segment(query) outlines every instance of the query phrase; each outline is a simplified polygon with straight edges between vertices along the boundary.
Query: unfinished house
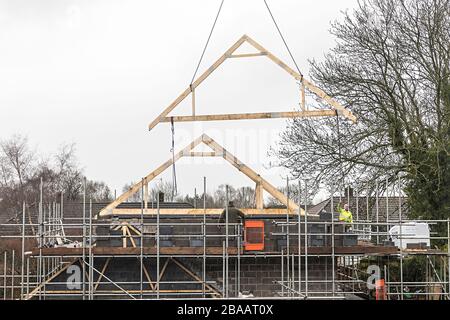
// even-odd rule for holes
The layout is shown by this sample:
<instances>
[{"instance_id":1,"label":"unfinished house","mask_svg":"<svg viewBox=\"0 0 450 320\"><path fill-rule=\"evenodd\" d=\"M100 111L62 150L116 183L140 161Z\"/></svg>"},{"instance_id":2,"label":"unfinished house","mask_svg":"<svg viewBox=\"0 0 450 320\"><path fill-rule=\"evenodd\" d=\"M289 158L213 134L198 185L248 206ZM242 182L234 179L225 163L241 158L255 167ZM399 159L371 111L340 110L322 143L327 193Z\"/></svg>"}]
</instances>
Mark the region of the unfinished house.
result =
<instances>
[{"instance_id":1,"label":"unfinished house","mask_svg":"<svg viewBox=\"0 0 450 320\"><path fill-rule=\"evenodd\" d=\"M368 298L372 290L365 285L369 274L357 270L358 262L367 257L388 257L402 261L407 254L433 255L443 257L448 253L428 248L408 252L389 243L389 235L376 226L387 226L380 221L362 221L361 226L370 225L369 229L360 228L357 221L352 232L345 223L338 222L332 201L323 204L320 208L303 207L292 201L269 182L210 137L203 134L150 173L111 203L98 205L86 201L77 208L78 214L68 217L63 204L47 205L41 202L38 207L36 221L27 221L24 210L22 218L15 222L18 234L12 236L22 240L20 272L7 267L11 261L14 266L14 253L5 255L3 286L5 298L38 299L142 299L286 297L300 299L342 299L363 295ZM209 68L201 75L149 125L149 130L163 122L206 121L225 121L250 119L321 117L341 116L351 121L357 121L353 114L270 52L245 34ZM288 112L200 115L196 114L195 89L228 59L267 57L300 83L300 111ZM232 199L226 199L223 208L207 208L205 204L196 208L189 204L166 202L162 193L155 199L149 198L149 184L182 157L220 157L256 184L253 208L235 208ZM403 280L388 282L389 274L384 272L385 284L376 290L389 297L403 298ZM434 273L427 284L438 283L443 297L449 293L444 267ZM192 115L170 117L171 112L189 95L192 99ZM328 109L308 109L305 102L307 92L331 107ZM265 208L264 203L265 192L284 205L279 208ZM234 54L243 43L249 43L257 51L247 54ZM36 244L29 250L25 250L24 239L32 239ZM141 194L141 202L126 202L135 194ZM204 145L211 150L207 152L194 151L198 145ZM392 223L401 223L401 215ZM377 242L372 241L374 236L379 237Z\"/></svg>"}]
</instances>

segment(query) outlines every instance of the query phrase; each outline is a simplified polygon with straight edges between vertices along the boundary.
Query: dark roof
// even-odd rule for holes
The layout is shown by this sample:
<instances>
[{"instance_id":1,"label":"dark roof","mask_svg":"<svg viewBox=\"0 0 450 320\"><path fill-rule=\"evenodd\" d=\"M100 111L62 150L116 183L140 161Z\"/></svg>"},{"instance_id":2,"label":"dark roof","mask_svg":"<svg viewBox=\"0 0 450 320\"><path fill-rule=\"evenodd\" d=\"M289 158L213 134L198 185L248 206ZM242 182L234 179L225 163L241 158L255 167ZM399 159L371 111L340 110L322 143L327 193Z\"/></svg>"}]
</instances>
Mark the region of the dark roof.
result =
<instances>
[{"instance_id":1,"label":"dark roof","mask_svg":"<svg viewBox=\"0 0 450 320\"><path fill-rule=\"evenodd\" d=\"M386 221L387 217L391 220L399 220L399 209L401 205L402 219L407 219L409 211L409 207L407 202L408 198L406 197L378 197L378 221ZM352 196L351 198L343 197L342 202L343 204L348 202L350 211L353 213L354 220L359 217L360 220L368 220L376 221L377 217L377 197L360 197ZM315 213L317 214L323 211L327 212L331 212L331 197L314 206L307 211L312 214ZM340 197L333 197L333 206L336 207L340 201Z\"/></svg>"},{"instance_id":2,"label":"dark roof","mask_svg":"<svg viewBox=\"0 0 450 320\"><path fill-rule=\"evenodd\" d=\"M195 207L194 206L188 203L182 202L160 202L158 206L162 209L192 209ZM141 202L125 202L116 207L119 209L140 209L142 204ZM148 202L148 208L157 208L157 203L155 202ZM107 205L106 203L105 206Z\"/></svg>"},{"instance_id":3,"label":"dark roof","mask_svg":"<svg viewBox=\"0 0 450 320\"><path fill-rule=\"evenodd\" d=\"M1 215L0 230L0 235L21 235L21 227L8 225L6 224L18 224L22 223L22 212L19 212L13 215ZM63 214L64 223L68 223L77 224L81 223L83 216L83 202L67 202L64 202ZM160 209L190 209L194 207L188 203L171 202L160 202ZM28 209L26 211L26 222L27 224L31 223L36 224L38 223L38 214L39 210L37 205L33 205ZM92 202L92 215L95 216L105 207L110 203L108 202ZM126 202L119 205L118 208L123 209L132 209L141 208L141 202ZM81 225L80 228L76 227L67 228L66 234L79 234L81 229ZM86 201L86 217L89 217L90 209L90 203ZM148 206L150 208L156 208L157 204L149 201ZM44 205L44 210L46 214L49 212L48 205ZM26 234L32 234L31 227L29 232L27 226ZM34 226L35 231L38 226Z\"/></svg>"},{"instance_id":4,"label":"dark roof","mask_svg":"<svg viewBox=\"0 0 450 320\"><path fill-rule=\"evenodd\" d=\"M308 206L307 209L308 214L311 214L316 215L322 212L329 202L331 200L329 199L326 200L321 202L320 203L313 206Z\"/></svg>"}]
</instances>

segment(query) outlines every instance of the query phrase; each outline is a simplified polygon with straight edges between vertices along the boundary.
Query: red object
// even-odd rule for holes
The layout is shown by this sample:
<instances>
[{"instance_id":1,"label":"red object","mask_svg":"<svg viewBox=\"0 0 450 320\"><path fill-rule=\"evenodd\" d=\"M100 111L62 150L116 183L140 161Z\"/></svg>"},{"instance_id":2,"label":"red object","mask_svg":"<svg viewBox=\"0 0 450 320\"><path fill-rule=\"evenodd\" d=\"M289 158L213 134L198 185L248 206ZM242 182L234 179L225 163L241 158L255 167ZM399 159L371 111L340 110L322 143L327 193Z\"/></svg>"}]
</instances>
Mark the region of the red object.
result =
<instances>
[{"instance_id":1,"label":"red object","mask_svg":"<svg viewBox=\"0 0 450 320\"><path fill-rule=\"evenodd\" d=\"M387 300L386 288L384 279L381 279L376 281L376 300Z\"/></svg>"},{"instance_id":2,"label":"red object","mask_svg":"<svg viewBox=\"0 0 450 320\"><path fill-rule=\"evenodd\" d=\"M264 251L264 221L245 221L244 228L244 246L246 251Z\"/></svg>"}]
</instances>

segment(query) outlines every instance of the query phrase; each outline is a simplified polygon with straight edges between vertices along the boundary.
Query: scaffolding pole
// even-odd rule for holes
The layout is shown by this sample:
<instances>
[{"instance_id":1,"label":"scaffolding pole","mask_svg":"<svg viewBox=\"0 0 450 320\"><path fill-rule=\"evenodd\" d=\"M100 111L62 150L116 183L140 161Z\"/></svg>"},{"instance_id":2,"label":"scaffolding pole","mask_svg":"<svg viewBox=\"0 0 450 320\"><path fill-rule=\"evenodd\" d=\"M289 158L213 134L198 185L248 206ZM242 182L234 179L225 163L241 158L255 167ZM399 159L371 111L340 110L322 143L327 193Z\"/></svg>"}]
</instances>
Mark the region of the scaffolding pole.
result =
<instances>
[{"instance_id":1,"label":"scaffolding pole","mask_svg":"<svg viewBox=\"0 0 450 320\"><path fill-rule=\"evenodd\" d=\"M92 231L93 233L92 220L92 200L90 197L89 208L89 285L88 283L89 291L89 300L93 300L93 273L94 259L92 250L93 242Z\"/></svg>"},{"instance_id":2,"label":"scaffolding pole","mask_svg":"<svg viewBox=\"0 0 450 320\"><path fill-rule=\"evenodd\" d=\"M12 255L11 272L11 300L14 300L14 295L15 283L14 279L15 275L15 250L12 250Z\"/></svg>"},{"instance_id":3,"label":"scaffolding pole","mask_svg":"<svg viewBox=\"0 0 450 320\"><path fill-rule=\"evenodd\" d=\"M371 215L369 215L369 194L370 190L371 189L367 188L366 201L366 220L367 222L371 221Z\"/></svg>"},{"instance_id":4,"label":"scaffolding pole","mask_svg":"<svg viewBox=\"0 0 450 320\"><path fill-rule=\"evenodd\" d=\"M156 234L157 252L157 274L156 272L157 278L157 299L161 298L160 297L160 198L158 193L157 200L157 230Z\"/></svg>"},{"instance_id":5,"label":"scaffolding pole","mask_svg":"<svg viewBox=\"0 0 450 320\"><path fill-rule=\"evenodd\" d=\"M305 222L305 297L308 298L308 211L307 213L308 207L308 193L307 180L305 180L305 202L304 206L305 216L304 218Z\"/></svg>"},{"instance_id":6,"label":"scaffolding pole","mask_svg":"<svg viewBox=\"0 0 450 320\"><path fill-rule=\"evenodd\" d=\"M21 251L21 284L20 299L22 299L24 290L24 270L25 250L25 214L26 206L25 202L23 202L22 221L22 232Z\"/></svg>"},{"instance_id":7,"label":"scaffolding pole","mask_svg":"<svg viewBox=\"0 0 450 320\"><path fill-rule=\"evenodd\" d=\"M447 221L447 251L448 259L447 263L448 279L448 287L449 285L448 294L448 300L450 300L450 218L448 218Z\"/></svg>"},{"instance_id":8,"label":"scaffolding pole","mask_svg":"<svg viewBox=\"0 0 450 320\"><path fill-rule=\"evenodd\" d=\"M376 243L378 246L379 242L379 207L379 191L378 187L379 187L378 181L376 181L376 216L376 224L377 222L376 231L377 229Z\"/></svg>"},{"instance_id":9,"label":"scaffolding pole","mask_svg":"<svg viewBox=\"0 0 450 320\"><path fill-rule=\"evenodd\" d=\"M7 294L7 251L5 251L4 254L4 259L3 276L3 300L6 300Z\"/></svg>"},{"instance_id":10,"label":"scaffolding pole","mask_svg":"<svg viewBox=\"0 0 450 320\"><path fill-rule=\"evenodd\" d=\"M43 282L42 281L43 266L42 253L42 248L44 244L44 233L43 235L44 229L44 216L43 209L44 211L43 204L43 179L41 176L40 183L40 192L39 213L39 257L37 267L38 268L37 279L38 285ZM39 300L43 299L42 298L41 290L39 287Z\"/></svg>"},{"instance_id":11,"label":"scaffolding pole","mask_svg":"<svg viewBox=\"0 0 450 320\"><path fill-rule=\"evenodd\" d=\"M61 196L60 203L61 207L60 216L61 224L63 224L64 218L64 191L61 191Z\"/></svg>"},{"instance_id":12,"label":"scaffolding pole","mask_svg":"<svg viewBox=\"0 0 450 320\"><path fill-rule=\"evenodd\" d=\"M287 269L286 276L287 288L290 289L290 227L289 225L290 221L289 217L290 213L289 206L289 177L287 177L286 190L286 197L287 201L286 212L286 265ZM288 290L288 296L291 296L291 290Z\"/></svg>"},{"instance_id":13,"label":"scaffolding pole","mask_svg":"<svg viewBox=\"0 0 450 320\"><path fill-rule=\"evenodd\" d=\"M298 185L298 216L297 218L298 234L297 238L298 242L298 295L300 298L302 294L301 285L301 235L301 181L299 178Z\"/></svg>"},{"instance_id":14,"label":"scaffolding pole","mask_svg":"<svg viewBox=\"0 0 450 320\"><path fill-rule=\"evenodd\" d=\"M292 290L292 294L296 293L295 292L295 270L294 266L295 260L295 255L293 252L291 255L291 274L292 272L291 278L291 282L290 286Z\"/></svg>"},{"instance_id":15,"label":"scaffolding pole","mask_svg":"<svg viewBox=\"0 0 450 320\"><path fill-rule=\"evenodd\" d=\"M359 221L359 196L358 191L359 190L355 189L356 199L356 220Z\"/></svg>"},{"instance_id":16,"label":"scaffolding pole","mask_svg":"<svg viewBox=\"0 0 450 320\"><path fill-rule=\"evenodd\" d=\"M202 226L203 236L203 254L202 275L202 297L204 298L206 297L205 293L206 287L206 191L207 187L206 182L206 177L207 176L203 177L203 222Z\"/></svg>"},{"instance_id":17,"label":"scaffolding pole","mask_svg":"<svg viewBox=\"0 0 450 320\"><path fill-rule=\"evenodd\" d=\"M86 288L85 289L86 283L85 275L86 271L85 265L86 263L86 178L84 179L83 198L83 208L82 229L82 261L83 259L82 268L82 284L83 300L85 300Z\"/></svg>"},{"instance_id":18,"label":"scaffolding pole","mask_svg":"<svg viewBox=\"0 0 450 320\"><path fill-rule=\"evenodd\" d=\"M336 291L335 275L336 271L335 270L335 240L334 213L334 189L332 186L331 195L331 237L332 257L332 295L334 299Z\"/></svg>"},{"instance_id":19,"label":"scaffolding pole","mask_svg":"<svg viewBox=\"0 0 450 320\"><path fill-rule=\"evenodd\" d=\"M141 202L140 228L141 229L140 236L140 298L142 301L143 297L143 271L144 265L143 261L144 257L143 253L144 243L144 197L145 195L145 203L147 207L147 199L148 199L147 195L148 193L144 195L144 178L143 180L142 178L141 197L142 197ZM146 187L146 188L148 192L148 187Z\"/></svg>"},{"instance_id":20,"label":"scaffolding pole","mask_svg":"<svg viewBox=\"0 0 450 320\"><path fill-rule=\"evenodd\" d=\"M26 283L26 296L30 295L29 294L30 275L29 260L28 256L27 258L26 269L26 278L27 276Z\"/></svg>"},{"instance_id":21,"label":"scaffolding pole","mask_svg":"<svg viewBox=\"0 0 450 320\"><path fill-rule=\"evenodd\" d=\"M400 223L399 224L399 233L400 253L400 273L401 293L401 300L404 300L404 295L403 274L403 246L402 241L403 237L402 230L402 209L401 188L401 182L400 177L398 177L399 203L399 219Z\"/></svg>"},{"instance_id":22,"label":"scaffolding pole","mask_svg":"<svg viewBox=\"0 0 450 320\"><path fill-rule=\"evenodd\" d=\"M284 292L285 288L284 281L284 250L285 249L281 248L281 289L282 297L284 297Z\"/></svg>"},{"instance_id":23,"label":"scaffolding pole","mask_svg":"<svg viewBox=\"0 0 450 320\"><path fill-rule=\"evenodd\" d=\"M390 230L389 225L389 181L387 177L386 179L386 194L385 198L386 204L386 213L387 233Z\"/></svg>"},{"instance_id":24,"label":"scaffolding pole","mask_svg":"<svg viewBox=\"0 0 450 320\"><path fill-rule=\"evenodd\" d=\"M229 259L228 255L229 243L229 203L228 204L229 198L229 187L230 186L226 185L226 192L225 199L226 203L225 212L225 261L225 297L228 298L229 296L229 283L228 285L229 277Z\"/></svg>"},{"instance_id":25,"label":"scaffolding pole","mask_svg":"<svg viewBox=\"0 0 450 320\"><path fill-rule=\"evenodd\" d=\"M237 280L237 290L236 288L237 293L237 297L239 297L240 289L240 273L241 265L240 267L241 249L241 225L238 225L237 236L238 234L237 241L237 276L236 274Z\"/></svg>"},{"instance_id":26,"label":"scaffolding pole","mask_svg":"<svg viewBox=\"0 0 450 320\"><path fill-rule=\"evenodd\" d=\"M226 268L225 264L226 256L226 245L225 241L222 241L222 286L223 284L222 293L223 297L226 298Z\"/></svg>"}]
</instances>

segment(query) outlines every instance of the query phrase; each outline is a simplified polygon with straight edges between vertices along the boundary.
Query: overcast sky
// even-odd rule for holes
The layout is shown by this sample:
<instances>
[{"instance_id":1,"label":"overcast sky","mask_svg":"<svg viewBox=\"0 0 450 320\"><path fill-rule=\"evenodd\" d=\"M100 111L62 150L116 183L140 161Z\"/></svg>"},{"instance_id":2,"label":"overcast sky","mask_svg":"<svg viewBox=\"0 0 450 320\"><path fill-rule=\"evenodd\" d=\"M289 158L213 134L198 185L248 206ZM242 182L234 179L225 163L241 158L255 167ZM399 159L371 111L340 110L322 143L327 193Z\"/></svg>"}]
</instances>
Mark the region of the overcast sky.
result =
<instances>
[{"instance_id":1,"label":"overcast sky","mask_svg":"<svg viewBox=\"0 0 450 320\"><path fill-rule=\"evenodd\" d=\"M0 0L0 137L4 138L16 133L27 135L40 152L50 155L63 143L76 143L79 161L90 179L102 180L120 193L124 184L141 179L170 157L170 124L160 124L149 133L147 125L180 94L189 84L219 5L219 0L122 1ZM290 111L298 106L298 85L291 77L265 57L229 60L197 89L197 114L275 111ZM358 0L270 0L269 4L303 74L309 75L308 59L320 59L334 44L334 37L329 34L330 22L342 17L341 11L354 8ZM269 168L273 161L267 155L269 148L275 146L280 132L287 125L285 120L175 124L177 151L205 132L275 185L284 185L285 171ZM226 0L214 34L199 72L204 71L243 34L247 34L290 65L294 66L275 29L262 0ZM183 159L177 166L178 187L181 194L192 193L194 188L202 189L202 177L207 175L209 191L226 182L235 186L254 185L249 179L244 177L222 159ZM188 98L173 114L190 114L190 102ZM171 180L171 169L160 177ZM246 46L239 52L251 52Z\"/></svg>"}]
</instances>

